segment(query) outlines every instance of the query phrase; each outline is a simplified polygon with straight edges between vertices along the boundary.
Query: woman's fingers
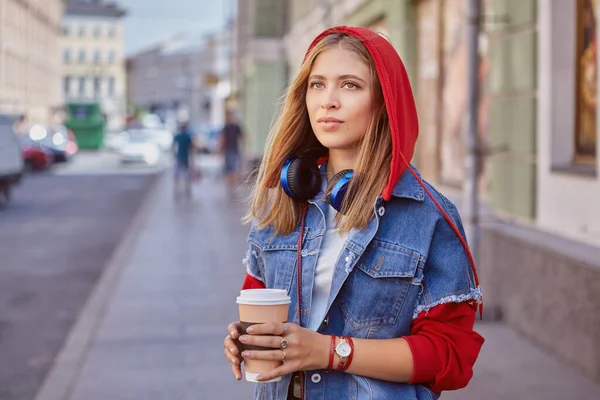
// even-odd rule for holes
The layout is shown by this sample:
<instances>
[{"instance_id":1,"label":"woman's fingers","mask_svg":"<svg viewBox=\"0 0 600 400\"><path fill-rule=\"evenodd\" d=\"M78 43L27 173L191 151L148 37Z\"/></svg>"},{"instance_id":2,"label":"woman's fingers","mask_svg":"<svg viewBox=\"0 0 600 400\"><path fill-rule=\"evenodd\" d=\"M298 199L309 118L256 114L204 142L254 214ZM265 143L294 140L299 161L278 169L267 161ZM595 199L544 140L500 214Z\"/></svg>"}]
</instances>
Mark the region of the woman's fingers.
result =
<instances>
[{"instance_id":1,"label":"woman's fingers","mask_svg":"<svg viewBox=\"0 0 600 400\"><path fill-rule=\"evenodd\" d=\"M239 322L236 322L229 324L227 328L228 332L232 339L238 339L240 335L239 330L240 323Z\"/></svg>"},{"instance_id":2,"label":"woman's fingers","mask_svg":"<svg viewBox=\"0 0 600 400\"><path fill-rule=\"evenodd\" d=\"M281 348L282 338L277 336L261 336L247 335L243 335L239 337L239 341L245 344L264 347L278 349L276 348Z\"/></svg>"},{"instance_id":3,"label":"woman's fingers","mask_svg":"<svg viewBox=\"0 0 600 400\"><path fill-rule=\"evenodd\" d=\"M241 364L239 358L234 356L226 349L224 351L225 356L231 364L233 374L237 380L240 380L242 376L241 371Z\"/></svg>"},{"instance_id":4,"label":"woman's fingers","mask_svg":"<svg viewBox=\"0 0 600 400\"><path fill-rule=\"evenodd\" d=\"M230 335L227 335L224 341L224 346L232 355L237 356L240 354L240 349L239 351L238 343L232 339Z\"/></svg>"},{"instance_id":5,"label":"woman's fingers","mask_svg":"<svg viewBox=\"0 0 600 400\"><path fill-rule=\"evenodd\" d=\"M292 323L272 322L266 323L253 325L247 329L247 334L260 335L275 335L279 336L286 335L291 332L289 331L295 329L297 325Z\"/></svg>"},{"instance_id":6,"label":"woman's fingers","mask_svg":"<svg viewBox=\"0 0 600 400\"><path fill-rule=\"evenodd\" d=\"M247 350L242 353L244 359L270 360L277 361L282 361L286 362L291 359L294 359L290 351L286 351L284 356L284 350L255 350L249 351Z\"/></svg>"},{"instance_id":7,"label":"woman's fingers","mask_svg":"<svg viewBox=\"0 0 600 400\"><path fill-rule=\"evenodd\" d=\"M239 322L235 322L228 325L227 329L229 334L225 338L223 343L224 345L224 354L226 358L230 363L232 368L232 372L237 380L242 380L241 365L242 361L241 354L241 345L237 339L239 339Z\"/></svg>"},{"instance_id":8,"label":"woman's fingers","mask_svg":"<svg viewBox=\"0 0 600 400\"><path fill-rule=\"evenodd\" d=\"M242 379L242 375L241 370L239 366L232 365L232 371L236 379L236 380L240 381Z\"/></svg>"}]
</instances>

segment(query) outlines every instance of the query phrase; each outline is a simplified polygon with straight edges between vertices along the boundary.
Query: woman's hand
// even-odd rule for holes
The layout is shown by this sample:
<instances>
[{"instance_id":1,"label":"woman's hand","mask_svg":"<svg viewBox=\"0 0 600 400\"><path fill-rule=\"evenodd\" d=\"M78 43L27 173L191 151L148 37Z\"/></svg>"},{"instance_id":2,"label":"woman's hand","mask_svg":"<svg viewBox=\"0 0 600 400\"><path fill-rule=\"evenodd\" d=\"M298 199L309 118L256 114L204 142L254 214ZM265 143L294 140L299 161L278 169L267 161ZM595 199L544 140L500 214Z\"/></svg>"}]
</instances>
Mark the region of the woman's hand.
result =
<instances>
[{"instance_id":1,"label":"woman's hand","mask_svg":"<svg viewBox=\"0 0 600 400\"><path fill-rule=\"evenodd\" d=\"M282 365L265 374L260 375L257 379L261 381L268 380L291 373L302 370L323 369L327 367L329 361L330 343L330 337L292 323L273 322L275 323L256 324L247 329L248 334L240 336L239 340L245 344L271 348L275 350L247 350L242 353L243 358L247 359L284 361Z\"/></svg>"},{"instance_id":2,"label":"woman's hand","mask_svg":"<svg viewBox=\"0 0 600 400\"><path fill-rule=\"evenodd\" d=\"M241 366L242 361L241 354L242 348L240 343L238 340L240 335L239 332L239 326L240 324L239 321L229 324L227 328L229 334L225 337L224 342L224 349L225 358L231 363L232 367L232 371L235 377L238 381L242 379Z\"/></svg>"}]
</instances>

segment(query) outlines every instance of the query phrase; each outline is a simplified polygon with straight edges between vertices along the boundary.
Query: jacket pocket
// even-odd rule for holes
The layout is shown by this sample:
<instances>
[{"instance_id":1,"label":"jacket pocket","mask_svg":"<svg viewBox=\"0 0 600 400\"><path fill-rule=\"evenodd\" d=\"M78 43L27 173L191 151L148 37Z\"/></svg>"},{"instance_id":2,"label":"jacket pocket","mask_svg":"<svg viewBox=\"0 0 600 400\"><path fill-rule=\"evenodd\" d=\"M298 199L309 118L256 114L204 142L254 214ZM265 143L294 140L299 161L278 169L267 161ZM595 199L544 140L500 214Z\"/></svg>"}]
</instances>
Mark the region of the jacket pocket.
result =
<instances>
[{"instance_id":1,"label":"jacket pocket","mask_svg":"<svg viewBox=\"0 0 600 400\"><path fill-rule=\"evenodd\" d=\"M415 276L422 257L419 253L401 246L375 239L363 254L343 285L338 298L339 305L347 320L354 328L359 329L375 326L395 324L400 314L405 309L411 316L420 288L420 282L416 282Z\"/></svg>"}]
</instances>

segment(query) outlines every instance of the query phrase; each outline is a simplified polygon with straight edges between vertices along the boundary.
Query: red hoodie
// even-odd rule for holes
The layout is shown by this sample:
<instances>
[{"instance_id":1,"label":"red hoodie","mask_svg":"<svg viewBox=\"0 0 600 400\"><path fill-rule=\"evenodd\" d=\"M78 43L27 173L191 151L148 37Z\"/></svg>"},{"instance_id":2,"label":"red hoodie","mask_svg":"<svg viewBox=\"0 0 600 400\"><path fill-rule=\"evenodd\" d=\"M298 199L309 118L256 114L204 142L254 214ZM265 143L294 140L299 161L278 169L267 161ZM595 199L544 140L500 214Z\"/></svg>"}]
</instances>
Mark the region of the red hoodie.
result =
<instances>
[{"instance_id":1,"label":"red hoodie","mask_svg":"<svg viewBox=\"0 0 600 400\"><path fill-rule=\"evenodd\" d=\"M477 305L470 302L442 304L420 314L413 322L410 334L406 338L413 354L414 364L414 374L409 384L428 384L435 392L458 389L464 387L472 377L472 368L484 340L473 329ZM414 99L407 73L397 52L386 38L370 30L363 28L341 26L327 29L314 39L308 51L324 37L329 34L339 32L354 36L361 40L369 52L374 62L382 89L389 120L393 146L390 176L387 184L382 193L382 197L388 202L395 184L407 167L437 207L459 238L470 260L477 285L479 285L473 260L466 242L453 222L438 203L418 176L412 169L408 161L412 159L418 134L418 118ZM247 275L242 289L265 287L263 283Z\"/></svg>"}]
</instances>

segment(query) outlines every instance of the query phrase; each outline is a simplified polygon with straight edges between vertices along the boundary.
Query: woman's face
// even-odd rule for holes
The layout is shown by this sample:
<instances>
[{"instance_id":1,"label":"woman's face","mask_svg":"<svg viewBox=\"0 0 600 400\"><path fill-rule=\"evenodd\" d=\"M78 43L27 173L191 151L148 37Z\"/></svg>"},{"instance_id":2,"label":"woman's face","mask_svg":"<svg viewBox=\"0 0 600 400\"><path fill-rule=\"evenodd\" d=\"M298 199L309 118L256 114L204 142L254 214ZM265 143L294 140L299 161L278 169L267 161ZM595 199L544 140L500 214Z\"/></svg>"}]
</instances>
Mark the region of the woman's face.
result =
<instances>
[{"instance_id":1,"label":"woman's face","mask_svg":"<svg viewBox=\"0 0 600 400\"><path fill-rule=\"evenodd\" d=\"M326 50L317 57L312 67L308 81L306 101L310 122L315 135L321 144L331 150L348 150L355 151L367 130L373 114L372 86L369 68L356 53L339 47L335 47Z\"/></svg>"}]
</instances>

